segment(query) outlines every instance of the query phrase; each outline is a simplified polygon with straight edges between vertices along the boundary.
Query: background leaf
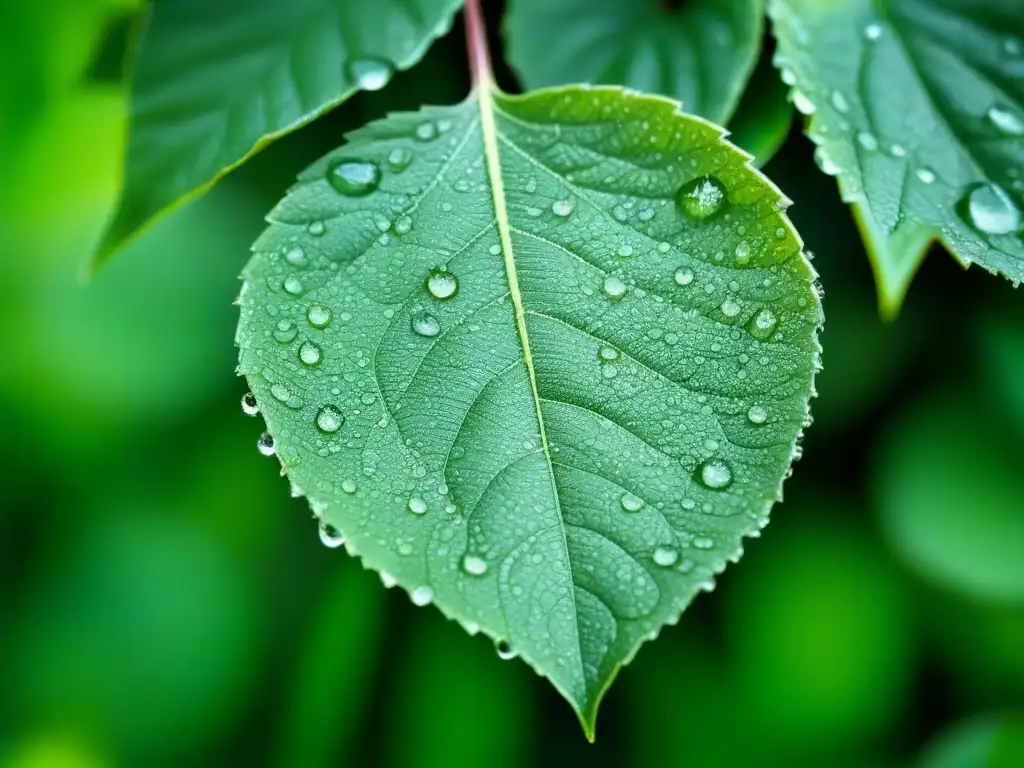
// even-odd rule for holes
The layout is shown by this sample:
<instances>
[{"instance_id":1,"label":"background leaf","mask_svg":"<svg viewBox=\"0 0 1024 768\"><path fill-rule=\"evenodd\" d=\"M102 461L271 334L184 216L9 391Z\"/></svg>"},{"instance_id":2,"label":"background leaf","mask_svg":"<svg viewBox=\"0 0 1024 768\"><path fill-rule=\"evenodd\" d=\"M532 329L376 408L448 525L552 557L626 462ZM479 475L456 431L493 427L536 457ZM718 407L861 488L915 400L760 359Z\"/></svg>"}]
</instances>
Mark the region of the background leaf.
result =
<instances>
[{"instance_id":1,"label":"background leaf","mask_svg":"<svg viewBox=\"0 0 1024 768\"><path fill-rule=\"evenodd\" d=\"M964 264L977 263L1018 283L1024 276L1024 215L1020 212L1024 193L1024 5L1018 0L997 0L981 3L952 0L836 0L772 0L768 6L778 44L777 64L793 89L792 100L809 118L809 134L816 144L819 163L824 172L837 176L844 199L851 204L861 228L876 275L881 311L890 316L897 312L910 281L932 241L938 239Z\"/></svg>"},{"instance_id":2,"label":"background leaf","mask_svg":"<svg viewBox=\"0 0 1024 768\"><path fill-rule=\"evenodd\" d=\"M141 33L133 80L131 122L123 192L120 205L95 257L100 262L152 217L205 189L268 142L299 127L350 97L357 89L376 90L385 86L394 71L416 64L432 41L447 31L460 0L228 0L211 4L203 0L156 0Z\"/></svg>"},{"instance_id":3,"label":"background leaf","mask_svg":"<svg viewBox=\"0 0 1024 768\"><path fill-rule=\"evenodd\" d=\"M793 108L788 99L788 87L780 80L778 72L773 65L771 55L766 51L761 55L735 111L728 124L730 133L729 140L754 156L753 165L761 167L770 160L781 147L788 135L793 121Z\"/></svg>"},{"instance_id":4,"label":"background leaf","mask_svg":"<svg viewBox=\"0 0 1024 768\"><path fill-rule=\"evenodd\" d=\"M619 667L741 553L740 539L765 526L807 414L821 315L813 274L780 207L780 194L703 120L681 115L669 100L629 95L616 88L575 88L516 97L494 96L376 122L351 135L349 143L310 167L274 212L245 272L239 333L241 361L286 471L328 529L371 566L406 588L417 605L434 601L447 615L506 643L554 683L591 731L598 701Z\"/></svg>"},{"instance_id":5,"label":"background leaf","mask_svg":"<svg viewBox=\"0 0 1024 768\"><path fill-rule=\"evenodd\" d=\"M662 94L681 101L686 111L724 124L732 113L757 60L763 28L764 0L691 0L678 10L668 10L660 0L625 2L621 0L511 0L506 19L509 61L528 89L571 83L619 84L640 91Z\"/></svg>"}]
</instances>

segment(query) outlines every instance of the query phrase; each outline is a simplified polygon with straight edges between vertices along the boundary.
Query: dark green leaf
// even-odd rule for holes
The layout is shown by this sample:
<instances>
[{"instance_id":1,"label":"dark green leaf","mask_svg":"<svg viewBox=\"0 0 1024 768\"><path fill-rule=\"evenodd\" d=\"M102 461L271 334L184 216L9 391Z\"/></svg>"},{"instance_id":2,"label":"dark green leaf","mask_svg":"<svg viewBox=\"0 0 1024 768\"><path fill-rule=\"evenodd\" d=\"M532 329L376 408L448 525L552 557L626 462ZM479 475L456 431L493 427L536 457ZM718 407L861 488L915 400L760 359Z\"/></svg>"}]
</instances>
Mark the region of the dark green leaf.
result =
<instances>
[{"instance_id":1,"label":"dark green leaf","mask_svg":"<svg viewBox=\"0 0 1024 768\"><path fill-rule=\"evenodd\" d=\"M705 121L680 114L672 101L607 88L571 88L509 98L483 85L462 105L394 116L353 133L349 143L310 167L275 210L246 270L239 331L240 365L262 409L279 458L297 490L306 493L318 517L369 565L407 589L417 604L433 602L447 615L508 645L563 692L591 735L598 702L619 668L741 553L741 538L761 530L792 461L811 395L821 314L813 273L783 212L781 194Z\"/></svg>"},{"instance_id":2,"label":"dark green leaf","mask_svg":"<svg viewBox=\"0 0 1024 768\"><path fill-rule=\"evenodd\" d=\"M571 83L592 83L622 85L641 91L659 93L681 101L686 111L724 124L734 110L757 59L762 37L764 0L690 0L680 11L665 10L660 0L625 2L621 0L512 0L507 16L508 58L528 89Z\"/></svg>"},{"instance_id":3,"label":"dark green leaf","mask_svg":"<svg viewBox=\"0 0 1024 768\"><path fill-rule=\"evenodd\" d=\"M760 58L733 116L728 123L730 134L729 140L754 156L754 166L761 167L770 160L781 147L788 135L793 121L793 109L787 98L788 90L772 63L770 55L766 52Z\"/></svg>"},{"instance_id":4,"label":"dark green leaf","mask_svg":"<svg viewBox=\"0 0 1024 768\"><path fill-rule=\"evenodd\" d=\"M852 205L875 270L882 313L896 314L910 281L932 241L939 240L965 265L976 263L1018 282L1024 277L1024 216L1021 212L1024 182L1024 4L1019 0L835 0L771 0L769 8L779 46L776 62L793 88L793 103L809 117L809 134L818 146L818 162L825 172L837 176L844 199Z\"/></svg>"},{"instance_id":5,"label":"dark green leaf","mask_svg":"<svg viewBox=\"0 0 1024 768\"><path fill-rule=\"evenodd\" d=\"M154 216L203 191L266 144L304 124L347 99L358 89L374 90L384 87L394 70L408 68L420 59L431 42L448 29L460 0L165 0L154 2L142 32L132 86L131 124L122 200L95 257L100 262Z\"/></svg>"}]
</instances>

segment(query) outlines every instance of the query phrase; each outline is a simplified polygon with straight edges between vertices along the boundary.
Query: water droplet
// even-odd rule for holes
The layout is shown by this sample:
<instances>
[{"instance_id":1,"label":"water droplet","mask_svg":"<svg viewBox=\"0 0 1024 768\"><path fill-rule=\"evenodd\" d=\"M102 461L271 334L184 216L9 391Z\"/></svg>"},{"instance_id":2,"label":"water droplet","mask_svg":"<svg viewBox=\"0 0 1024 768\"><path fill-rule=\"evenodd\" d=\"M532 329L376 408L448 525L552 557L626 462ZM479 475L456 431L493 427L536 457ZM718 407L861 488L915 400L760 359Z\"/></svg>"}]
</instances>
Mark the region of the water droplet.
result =
<instances>
[{"instance_id":1,"label":"water droplet","mask_svg":"<svg viewBox=\"0 0 1024 768\"><path fill-rule=\"evenodd\" d=\"M632 257L634 252L632 246L628 244L624 244L620 246L617 252L619 257L626 258Z\"/></svg>"},{"instance_id":2,"label":"water droplet","mask_svg":"<svg viewBox=\"0 0 1024 768\"><path fill-rule=\"evenodd\" d=\"M392 223L387 217L378 213L374 215L374 224L380 232L384 233L391 229Z\"/></svg>"},{"instance_id":3,"label":"water droplet","mask_svg":"<svg viewBox=\"0 0 1024 768\"><path fill-rule=\"evenodd\" d=\"M932 184L935 180L935 174L928 168L921 167L916 170L915 174L920 181L925 184Z\"/></svg>"},{"instance_id":4,"label":"water droplet","mask_svg":"<svg viewBox=\"0 0 1024 768\"><path fill-rule=\"evenodd\" d=\"M314 303L309 308L307 312L307 320L314 328L323 328L330 324L332 317L332 311L320 303Z\"/></svg>"},{"instance_id":5,"label":"water droplet","mask_svg":"<svg viewBox=\"0 0 1024 768\"><path fill-rule=\"evenodd\" d=\"M1020 229L1022 224L1021 213L1012 199L1005 190L994 184L983 183L971 186L958 205L959 212L971 226L983 234L998 235L1013 233Z\"/></svg>"},{"instance_id":6,"label":"water droplet","mask_svg":"<svg viewBox=\"0 0 1024 768\"><path fill-rule=\"evenodd\" d=\"M714 459L703 462L698 469L697 478L700 483L707 488L714 490L721 490L726 488L732 484L733 480L732 471L728 464L724 461L719 459Z\"/></svg>"},{"instance_id":7,"label":"water droplet","mask_svg":"<svg viewBox=\"0 0 1024 768\"><path fill-rule=\"evenodd\" d=\"M1024 122L1021 117L1009 108L1001 105L994 105L987 111L987 116L994 126L1003 133L1016 136L1020 135L1024 135Z\"/></svg>"},{"instance_id":8,"label":"water droplet","mask_svg":"<svg viewBox=\"0 0 1024 768\"><path fill-rule=\"evenodd\" d=\"M357 485L354 481L350 479L342 480L341 487L343 491L350 494L354 493L357 489Z\"/></svg>"},{"instance_id":9,"label":"water droplet","mask_svg":"<svg viewBox=\"0 0 1024 768\"><path fill-rule=\"evenodd\" d=\"M345 543L345 537L334 527L326 523L321 522L319 529L319 536L322 543L329 548L337 548L341 546Z\"/></svg>"},{"instance_id":10,"label":"water droplet","mask_svg":"<svg viewBox=\"0 0 1024 768\"><path fill-rule=\"evenodd\" d=\"M750 259L751 250L748 242L744 240L737 244L734 252L738 263L743 263Z\"/></svg>"},{"instance_id":11,"label":"water droplet","mask_svg":"<svg viewBox=\"0 0 1024 768\"><path fill-rule=\"evenodd\" d=\"M694 279L693 271L681 267L674 272L674 281L681 286L690 285Z\"/></svg>"},{"instance_id":12,"label":"water droplet","mask_svg":"<svg viewBox=\"0 0 1024 768\"><path fill-rule=\"evenodd\" d=\"M421 141L433 141L437 136L437 128L432 122L424 122L417 126L415 130L415 138Z\"/></svg>"},{"instance_id":13,"label":"water droplet","mask_svg":"<svg viewBox=\"0 0 1024 768\"><path fill-rule=\"evenodd\" d=\"M749 408L747 415L748 418L751 423L761 425L767 420L767 412L765 408L759 405L754 405Z\"/></svg>"},{"instance_id":14,"label":"water droplet","mask_svg":"<svg viewBox=\"0 0 1024 768\"><path fill-rule=\"evenodd\" d=\"M506 640L500 640L495 643L495 649L498 656L501 660L509 660L514 659L517 655L517 653Z\"/></svg>"},{"instance_id":15,"label":"water droplet","mask_svg":"<svg viewBox=\"0 0 1024 768\"><path fill-rule=\"evenodd\" d=\"M574 211L574 205L571 201L565 200L552 202L551 210L556 216L563 217L567 217Z\"/></svg>"},{"instance_id":16,"label":"water droplet","mask_svg":"<svg viewBox=\"0 0 1024 768\"><path fill-rule=\"evenodd\" d=\"M321 408L316 415L316 425L323 433L332 434L338 431L345 421L345 418L338 408L332 405L328 405Z\"/></svg>"},{"instance_id":17,"label":"water droplet","mask_svg":"<svg viewBox=\"0 0 1024 768\"><path fill-rule=\"evenodd\" d=\"M722 182L713 176L703 176L692 180L681 187L676 194L675 199L677 205L683 213L694 219L703 220L711 217L720 211L726 199L726 190Z\"/></svg>"},{"instance_id":18,"label":"water droplet","mask_svg":"<svg viewBox=\"0 0 1024 768\"><path fill-rule=\"evenodd\" d=\"M322 359L322 353L319 347L312 342L306 341L300 346L298 354L300 361L309 366L314 366L319 364Z\"/></svg>"},{"instance_id":19,"label":"water droplet","mask_svg":"<svg viewBox=\"0 0 1024 768\"><path fill-rule=\"evenodd\" d=\"M289 276L284 282L284 290L291 295L298 295L302 293L303 289L301 281L295 276Z\"/></svg>"},{"instance_id":20,"label":"water droplet","mask_svg":"<svg viewBox=\"0 0 1024 768\"><path fill-rule=\"evenodd\" d=\"M394 230L399 235L406 235L412 228L412 218L406 215L402 215L395 221Z\"/></svg>"},{"instance_id":21,"label":"water droplet","mask_svg":"<svg viewBox=\"0 0 1024 768\"><path fill-rule=\"evenodd\" d=\"M348 76L363 90L374 91L382 89L392 77L392 67L389 62L382 59L368 57L360 59L349 60L347 67Z\"/></svg>"},{"instance_id":22,"label":"water droplet","mask_svg":"<svg viewBox=\"0 0 1024 768\"><path fill-rule=\"evenodd\" d=\"M671 567L678 561L679 555L678 551L674 549L666 547L659 547L654 550L652 558L656 565L663 567Z\"/></svg>"},{"instance_id":23,"label":"water droplet","mask_svg":"<svg viewBox=\"0 0 1024 768\"><path fill-rule=\"evenodd\" d=\"M608 363L603 363L601 366L601 373L604 379L610 379L615 378L618 374L618 370L615 365Z\"/></svg>"},{"instance_id":24,"label":"water droplet","mask_svg":"<svg viewBox=\"0 0 1024 768\"><path fill-rule=\"evenodd\" d=\"M493 244L489 247L488 251L491 255L496 256L500 255L502 251L500 245L496 244Z\"/></svg>"},{"instance_id":25,"label":"water droplet","mask_svg":"<svg viewBox=\"0 0 1024 768\"><path fill-rule=\"evenodd\" d=\"M487 572L488 566L485 560L478 556L472 555L467 555L463 558L462 565L464 570L469 574L475 576L482 576Z\"/></svg>"},{"instance_id":26,"label":"water droplet","mask_svg":"<svg viewBox=\"0 0 1024 768\"><path fill-rule=\"evenodd\" d=\"M873 23L866 26L864 30L864 36L869 40L873 41L878 39L882 36L882 26L876 23Z\"/></svg>"},{"instance_id":27,"label":"water droplet","mask_svg":"<svg viewBox=\"0 0 1024 768\"><path fill-rule=\"evenodd\" d=\"M893 144L890 149L891 154L895 157L903 157L907 155L907 150L903 146L899 144Z\"/></svg>"},{"instance_id":28,"label":"water droplet","mask_svg":"<svg viewBox=\"0 0 1024 768\"><path fill-rule=\"evenodd\" d=\"M860 132L857 136L858 143L860 143L863 148L869 151L875 151L878 147L878 142L875 136L868 132Z\"/></svg>"},{"instance_id":29,"label":"water droplet","mask_svg":"<svg viewBox=\"0 0 1024 768\"><path fill-rule=\"evenodd\" d=\"M753 317L748 325L748 329L751 334L759 340L766 340L772 333L775 329L777 324L777 319L773 312L767 308L763 308Z\"/></svg>"},{"instance_id":30,"label":"water droplet","mask_svg":"<svg viewBox=\"0 0 1024 768\"><path fill-rule=\"evenodd\" d=\"M274 338L280 343L288 343L296 338L298 331L294 323L288 319L282 319L278 322L276 330L273 333Z\"/></svg>"},{"instance_id":31,"label":"water droplet","mask_svg":"<svg viewBox=\"0 0 1024 768\"><path fill-rule=\"evenodd\" d=\"M332 161L327 167L327 178L332 187L341 194L351 197L359 197L367 195L377 189L381 179L381 171L375 163L346 158L342 158Z\"/></svg>"},{"instance_id":32,"label":"water droplet","mask_svg":"<svg viewBox=\"0 0 1024 768\"><path fill-rule=\"evenodd\" d=\"M816 110L816 106L812 100L808 96L798 89L792 89L791 94L792 102L797 110L804 115L812 115Z\"/></svg>"},{"instance_id":33,"label":"water droplet","mask_svg":"<svg viewBox=\"0 0 1024 768\"><path fill-rule=\"evenodd\" d=\"M620 299L625 295L627 288L626 284L618 277L614 276L608 276L604 281L603 288L608 297L614 300Z\"/></svg>"},{"instance_id":34,"label":"water droplet","mask_svg":"<svg viewBox=\"0 0 1024 768\"><path fill-rule=\"evenodd\" d=\"M441 269L434 269L425 281L426 288L433 297L440 300L446 300L455 296L458 291L459 284L457 278L452 274Z\"/></svg>"},{"instance_id":35,"label":"water droplet","mask_svg":"<svg viewBox=\"0 0 1024 768\"><path fill-rule=\"evenodd\" d=\"M839 165L834 162L822 146L818 146L814 152L814 158L818 166L822 172L830 176L837 176L842 170Z\"/></svg>"},{"instance_id":36,"label":"water droplet","mask_svg":"<svg viewBox=\"0 0 1024 768\"><path fill-rule=\"evenodd\" d=\"M304 267L308 265L309 261L302 247L296 246L287 251L285 255L285 260L290 264L297 267Z\"/></svg>"},{"instance_id":37,"label":"water droplet","mask_svg":"<svg viewBox=\"0 0 1024 768\"><path fill-rule=\"evenodd\" d=\"M404 147L395 147L390 152L387 158L387 161L392 171L399 173L405 170L411 162L413 156L411 151Z\"/></svg>"},{"instance_id":38,"label":"water droplet","mask_svg":"<svg viewBox=\"0 0 1024 768\"><path fill-rule=\"evenodd\" d=\"M638 512L645 506L645 502L637 496L631 493L627 492L620 497L620 502L623 509L628 512Z\"/></svg>"},{"instance_id":39,"label":"water droplet","mask_svg":"<svg viewBox=\"0 0 1024 768\"><path fill-rule=\"evenodd\" d=\"M720 307L723 314L727 317L735 317L741 312L741 304L735 299L730 297L723 301Z\"/></svg>"},{"instance_id":40,"label":"water droplet","mask_svg":"<svg viewBox=\"0 0 1024 768\"><path fill-rule=\"evenodd\" d=\"M620 357L618 350L610 346L601 346L598 351L598 355L601 360L608 361L612 361L616 360Z\"/></svg>"},{"instance_id":41,"label":"water droplet","mask_svg":"<svg viewBox=\"0 0 1024 768\"><path fill-rule=\"evenodd\" d=\"M409 511L417 515L423 515L427 510L427 505L424 499L418 496L414 496L409 499L407 506Z\"/></svg>"},{"instance_id":42,"label":"water droplet","mask_svg":"<svg viewBox=\"0 0 1024 768\"><path fill-rule=\"evenodd\" d=\"M839 113L846 113L849 109L849 103L843 94L838 90L833 90L830 99L833 106Z\"/></svg>"},{"instance_id":43,"label":"water droplet","mask_svg":"<svg viewBox=\"0 0 1024 768\"><path fill-rule=\"evenodd\" d=\"M274 439L268 432L263 432L258 439L257 443L257 447L260 453L265 456L273 456L276 451Z\"/></svg>"},{"instance_id":44,"label":"water droplet","mask_svg":"<svg viewBox=\"0 0 1024 768\"><path fill-rule=\"evenodd\" d=\"M271 386L271 393L275 398L281 402L286 403L291 399L291 392L285 385L278 383Z\"/></svg>"},{"instance_id":45,"label":"water droplet","mask_svg":"<svg viewBox=\"0 0 1024 768\"><path fill-rule=\"evenodd\" d=\"M244 414L250 416L255 416L259 414L260 410L255 397L250 391L249 393L244 394L241 400L241 407Z\"/></svg>"},{"instance_id":46,"label":"water droplet","mask_svg":"<svg viewBox=\"0 0 1024 768\"><path fill-rule=\"evenodd\" d=\"M324 234L326 228L323 221L313 221L308 225L307 230L309 234L318 237Z\"/></svg>"},{"instance_id":47,"label":"water droplet","mask_svg":"<svg viewBox=\"0 0 1024 768\"><path fill-rule=\"evenodd\" d=\"M711 549L714 545L714 541L709 537L695 537L692 542L693 546L698 549L705 550Z\"/></svg>"},{"instance_id":48,"label":"water droplet","mask_svg":"<svg viewBox=\"0 0 1024 768\"><path fill-rule=\"evenodd\" d=\"M440 332L440 326L438 321L433 315L420 311L413 314L411 318L411 328L417 334L424 337L436 337Z\"/></svg>"},{"instance_id":49,"label":"water droplet","mask_svg":"<svg viewBox=\"0 0 1024 768\"><path fill-rule=\"evenodd\" d=\"M414 605L421 607L429 605L433 598L433 589L425 585L414 588L410 594L410 598Z\"/></svg>"},{"instance_id":50,"label":"water droplet","mask_svg":"<svg viewBox=\"0 0 1024 768\"><path fill-rule=\"evenodd\" d=\"M1008 36L1003 41L1002 47L1005 54L1014 57L1019 56L1024 49L1024 44L1019 38L1012 36Z\"/></svg>"}]
</instances>

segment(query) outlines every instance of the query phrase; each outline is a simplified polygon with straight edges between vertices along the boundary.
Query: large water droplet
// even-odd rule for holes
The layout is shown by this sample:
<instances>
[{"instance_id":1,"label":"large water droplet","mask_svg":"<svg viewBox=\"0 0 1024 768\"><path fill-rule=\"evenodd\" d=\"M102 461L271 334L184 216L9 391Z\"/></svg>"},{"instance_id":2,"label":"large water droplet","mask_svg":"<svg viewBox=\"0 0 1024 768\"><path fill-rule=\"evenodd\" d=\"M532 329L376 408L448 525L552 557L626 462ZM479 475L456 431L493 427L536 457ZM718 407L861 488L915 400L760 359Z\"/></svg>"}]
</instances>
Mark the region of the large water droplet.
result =
<instances>
[{"instance_id":1,"label":"large water droplet","mask_svg":"<svg viewBox=\"0 0 1024 768\"><path fill-rule=\"evenodd\" d=\"M994 105L987 111L987 116L994 126L1003 133L1016 136L1019 135L1024 135L1024 122L1018 114L1009 108L1002 105Z\"/></svg>"},{"instance_id":2,"label":"large water droplet","mask_svg":"<svg viewBox=\"0 0 1024 768\"><path fill-rule=\"evenodd\" d=\"M735 299L730 297L723 301L720 307L723 314L727 317L735 317L741 312L741 304Z\"/></svg>"},{"instance_id":3,"label":"large water droplet","mask_svg":"<svg viewBox=\"0 0 1024 768\"><path fill-rule=\"evenodd\" d=\"M500 640L495 643L495 649L498 656L501 660L509 660L514 659L517 655L517 653L506 640Z\"/></svg>"},{"instance_id":4,"label":"large water droplet","mask_svg":"<svg viewBox=\"0 0 1024 768\"><path fill-rule=\"evenodd\" d=\"M605 292L608 297L614 300L620 299L626 294L627 287L623 280L616 276L612 275L607 277L604 281L603 287Z\"/></svg>"},{"instance_id":5,"label":"large water droplet","mask_svg":"<svg viewBox=\"0 0 1024 768\"><path fill-rule=\"evenodd\" d=\"M334 527L326 523L321 522L319 529L319 536L322 543L329 548L337 548L341 546L345 543L345 537Z\"/></svg>"},{"instance_id":6,"label":"large water droplet","mask_svg":"<svg viewBox=\"0 0 1024 768\"><path fill-rule=\"evenodd\" d=\"M698 481L706 488L714 490L721 490L726 488L732 484L733 480L732 470L726 462L720 459L713 459L704 462L698 467L697 476Z\"/></svg>"},{"instance_id":7,"label":"large water droplet","mask_svg":"<svg viewBox=\"0 0 1024 768\"><path fill-rule=\"evenodd\" d=\"M552 211L556 216L563 217L568 217L574 209L574 206L572 202L567 200L560 200L552 203Z\"/></svg>"},{"instance_id":8,"label":"large water droplet","mask_svg":"<svg viewBox=\"0 0 1024 768\"><path fill-rule=\"evenodd\" d=\"M632 493L627 492L621 496L620 502L623 509L628 512L639 512L645 505L645 501Z\"/></svg>"},{"instance_id":9,"label":"large water droplet","mask_svg":"<svg viewBox=\"0 0 1024 768\"><path fill-rule=\"evenodd\" d=\"M299 278L293 275L285 279L283 287L286 292L292 295L300 295L303 291L303 287Z\"/></svg>"},{"instance_id":10,"label":"large water droplet","mask_svg":"<svg viewBox=\"0 0 1024 768\"><path fill-rule=\"evenodd\" d=\"M467 554L463 559L462 564L463 568L469 575L478 576L484 575L488 571L488 566L485 560L479 556Z\"/></svg>"},{"instance_id":11,"label":"large water droplet","mask_svg":"<svg viewBox=\"0 0 1024 768\"><path fill-rule=\"evenodd\" d=\"M410 594L410 598L414 605L421 607L429 605L433 598L433 591L431 587L425 585L414 588Z\"/></svg>"},{"instance_id":12,"label":"large water droplet","mask_svg":"<svg viewBox=\"0 0 1024 768\"><path fill-rule=\"evenodd\" d=\"M345 418L338 408L332 405L328 405L321 408L316 415L316 425L323 433L332 434L337 432L344 423Z\"/></svg>"},{"instance_id":13,"label":"large water droplet","mask_svg":"<svg viewBox=\"0 0 1024 768\"><path fill-rule=\"evenodd\" d=\"M383 59L368 57L350 60L346 68L349 76L362 90L375 91L382 89L391 78L393 70L391 64Z\"/></svg>"},{"instance_id":14,"label":"large water droplet","mask_svg":"<svg viewBox=\"0 0 1024 768\"><path fill-rule=\"evenodd\" d=\"M759 425L764 423L767 419L767 412L765 408L759 405L754 405L749 408L747 415L748 419L751 423Z\"/></svg>"},{"instance_id":15,"label":"large water droplet","mask_svg":"<svg viewBox=\"0 0 1024 768\"><path fill-rule=\"evenodd\" d=\"M748 331L757 339L763 341L770 337L777 325L777 318L771 310L763 307L751 320L748 325Z\"/></svg>"},{"instance_id":16,"label":"large water droplet","mask_svg":"<svg viewBox=\"0 0 1024 768\"><path fill-rule=\"evenodd\" d=\"M419 496L414 496L409 499L407 506L409 511L417 515L423 515L427 510L427 505L424 499Z\"/></svg>"},{"instance_id":17,"label":"large water droplet","mask_svg":"<svg viewBox=\"0 0 1024 768\"><path fill-rule=\"evenodd\" d=\"M686 286L691 284L694 279L694 273L690 270L681 267L674 272L674 281L681 286Z\"/></svg>"},{"instance_id":18,"label":"large water droplet","mask_svg":"<svg viewBox=\"0 0 1024 768\"><path fill-rule=\"evenodd\" d=\"M696 178L685 184L677 191L675 198L676 204L683 213L694 219L702 220L710 218L721 210L726 200L726 189L723 183L713 176L708 175Z\"/></svg>"},{"instance_id":19,"label":"large water droplet","mask_svg":"<svg viewBox=\"0 0 1024 768\"><path fill-rule=\"evenodd\" d=\"M322 353L319 347L312 342L306 341L300 346L298 354L300 361L309 366L316 366L322 361Z\"/></svg>"},{"instance_id":20,"label":"large water droplet","mask_svg":"<svg viewBox=\"0 0 1024 768\"><path fill-rule=\"evenodd\" d=\"M985 183L971 186L957 207L961 215L971 226L983 234L992 235L1010 234L1020 229L1022 223L1021 212L1007 192L997 185Z\"/></svg>"},{"instance_id":21,"label":"large water droplet","mask_svg":"<svg viewBox=\"0 0 1024 768\"><path fill-rule=\"evenodd\" d=\"M260 453L265 456L273 456L276 451L274 439L268 432L264 432L259 436L257 443L257 447Z\"/></svg>"},{"instance_id":22,"label":"large water droplet","mask_svg":"<svg viewBox=\"0 0 1024 768\"><path fill-rule=\"evenodd\" d=\"M342 158L333 161L328 165L327 178L332 187L341 194L352 197L359 197L367 195L376 190L381 180L381 171L375 163L346 158Z\"/></svg>"},{"instance_id":23,"label":"large water droplet","mask_svg":"<svg viewBox=\"0 0 1024 768\"><path fill-rule=\"evenodd\" d=\"M440 332L440 325L437 319L432 315L423 311L413 312L410 323L412 330L418 335L429 338L437 336Z\"/></svg>"},{"instance_id":24,"label":"large water droplet","mask_svg":"<svg viewBox=\"0 0 1024 768\"><path fill-rule=\"evenodd\" d=\"M430 294L435 298L441 300L446 300L455 296L458 291L459 284L457 278L453 274L441 269L434 269L430 274L426 280L425 285Z\"/></svg>"},{"instance_id":25,"label":"large water droplet","mask_svg":"<svg viewBox=\"0 0 1024 768\"><path fill-rule=\"evenodd\" d=\"M249 416L255 416L259 414L260 410L256 398L251 392L247 392L241 399L241 406L243 413Z\"/></svg>"},{"instance_id":26,"label":"large water droplet","mask_svg":"<svg viewBox=\"0 0 1024 768\"><path fill-rule=\"evenodd\" d=\"M330 309L319 303L314 303L309 308L307 312L307 320L314 328L323 328L330 324L332 317L332 313Z\"/></svg>"},{"instance_id":27,"label":"large water droplet","mask_svg":"<svg viewBox=\"0 0 1024 768\"><path fill-rule=\"evenodd\" d=\"M659 547L654 550L652 558L656 565L663 567L670 567L678 561L679 555L678 551L674 549L666 547Z\"/></svg>"}]
</instances>

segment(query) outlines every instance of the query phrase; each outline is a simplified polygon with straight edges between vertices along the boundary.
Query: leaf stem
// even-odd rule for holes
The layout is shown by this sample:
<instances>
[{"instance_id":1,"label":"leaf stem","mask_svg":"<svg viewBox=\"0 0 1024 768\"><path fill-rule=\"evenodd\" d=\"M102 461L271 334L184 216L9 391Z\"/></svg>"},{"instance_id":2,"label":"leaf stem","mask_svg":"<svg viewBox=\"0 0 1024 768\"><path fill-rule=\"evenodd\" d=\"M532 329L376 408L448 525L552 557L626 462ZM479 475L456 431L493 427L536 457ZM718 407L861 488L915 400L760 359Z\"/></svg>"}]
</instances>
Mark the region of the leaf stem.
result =
<instances>
[{"instance_id":1,"label":"leaf stem","mask_svg":"<svg viewBox=\"0 0 1024 768\"><path fill-rule=\"evenodd\" d=\"M493 81L492 71L489 52L487 44L486 31L480 0L465 0L464 9L464 19L469 61L474 91L484 83L488 84Z\"/></svg>"}]
</instances>

